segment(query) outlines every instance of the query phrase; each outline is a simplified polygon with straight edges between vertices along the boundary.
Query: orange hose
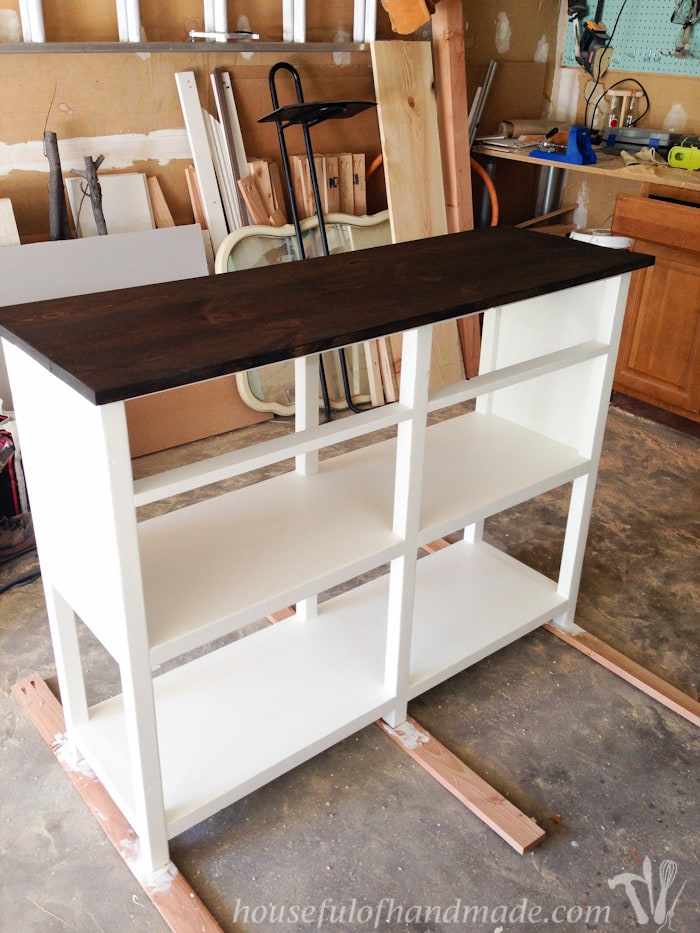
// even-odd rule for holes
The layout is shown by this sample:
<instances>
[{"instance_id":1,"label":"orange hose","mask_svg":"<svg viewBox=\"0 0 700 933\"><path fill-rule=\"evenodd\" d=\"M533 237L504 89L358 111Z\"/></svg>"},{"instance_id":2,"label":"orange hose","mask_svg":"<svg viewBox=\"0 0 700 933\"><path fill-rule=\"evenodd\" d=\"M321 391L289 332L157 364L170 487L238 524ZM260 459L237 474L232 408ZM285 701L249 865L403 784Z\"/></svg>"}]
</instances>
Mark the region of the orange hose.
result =
<instances>
[{"instance_id":1,"label":"orange hose","mask_svg":"<svg viewBox=\"0 0 700 933\"><path fill-rule=\"evenodd\" d=\"M370 178L383 162L383 156L381 152L380 154L376 156L366 171L366 179Z\"/></svg>"},{"instance_id":2,"label":"orange hose","mask_svg":"<svg viewBox=\"0 0 700 933\"><path fill-rule=\"evenodd\" d=\"M492 180L483 167L472 157L470 157L470 164L472 169L481 177L488 192L491 204L491 226L497 225L499 217L499 207L497 193Z\"/></svg>"},{"instance_id":3,"label":"orange hose","mask_svg":"<svg viewBox=\"0 0 700 933\"><path fill-rule=\"evenodd\" d=\"M488 192L491 204L491 226L496 226L499 218L499 207L497 193L494 185L490 177L483 167L472 157L470 157L470 164L472 169L481 177ZM381 152L372 162L366 172L366 179L370 178L383 162L383 156Z\"/></svg>"}]
</instances>

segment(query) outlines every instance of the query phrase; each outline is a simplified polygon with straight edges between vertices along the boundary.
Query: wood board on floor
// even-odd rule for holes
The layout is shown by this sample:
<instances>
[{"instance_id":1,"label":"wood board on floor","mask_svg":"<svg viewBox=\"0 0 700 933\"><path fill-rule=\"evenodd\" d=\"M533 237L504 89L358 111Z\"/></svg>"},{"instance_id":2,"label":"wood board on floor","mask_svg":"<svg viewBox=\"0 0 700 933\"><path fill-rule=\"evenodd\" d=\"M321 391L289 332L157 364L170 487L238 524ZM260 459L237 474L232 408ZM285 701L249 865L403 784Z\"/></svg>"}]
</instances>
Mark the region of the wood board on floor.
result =
<instances>
[{"instance_id":1,"label":"wood board on floor","mask_svg":"<svg viewBox=\"0 0 700 933\"><path fill-rule=\"evenodd\" d=\"M388 41L372 43L372 57L385 180L393 243L447 234L448 230L433 74L431 47L429 43ZM463 380L465 374L456 321L436 325L433 332L433 348L431 364L431 389ZM390 339L395 363L400 367L401 341L400 337Z\"/></svg>"}]
</instances>

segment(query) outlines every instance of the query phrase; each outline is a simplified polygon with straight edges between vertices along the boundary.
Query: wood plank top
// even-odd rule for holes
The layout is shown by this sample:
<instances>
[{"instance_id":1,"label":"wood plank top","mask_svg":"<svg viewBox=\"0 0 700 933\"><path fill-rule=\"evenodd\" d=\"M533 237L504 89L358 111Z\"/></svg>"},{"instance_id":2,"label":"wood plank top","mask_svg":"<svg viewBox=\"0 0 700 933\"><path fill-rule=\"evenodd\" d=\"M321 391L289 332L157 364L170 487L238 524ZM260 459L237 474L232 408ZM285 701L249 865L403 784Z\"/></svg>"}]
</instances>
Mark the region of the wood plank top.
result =
<instances>
[{"instance_id":1,"label":"wood plank top","mask_svg":"<svg viewBox=\"0 0 700 933\"><path fill-rule=\"evenodd\" d=\"M394 333L425 324L466 316L492 307L636 270L653 263L653 257L502 226L400 243L354 252L201 278L11 306L0 309L0 335L20 347L94 404L105 404Z\"/></svg>"}]
</instances>

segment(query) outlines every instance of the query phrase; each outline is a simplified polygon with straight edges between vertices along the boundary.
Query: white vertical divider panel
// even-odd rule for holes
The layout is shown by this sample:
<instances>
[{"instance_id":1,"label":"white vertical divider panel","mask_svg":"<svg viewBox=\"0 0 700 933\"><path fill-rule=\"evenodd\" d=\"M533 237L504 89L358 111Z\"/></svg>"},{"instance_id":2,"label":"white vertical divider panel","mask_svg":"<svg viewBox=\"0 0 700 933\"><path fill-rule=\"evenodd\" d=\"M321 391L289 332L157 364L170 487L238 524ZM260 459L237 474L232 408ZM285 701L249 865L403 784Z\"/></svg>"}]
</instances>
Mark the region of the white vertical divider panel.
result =
<instances>
[{"instance_id":1,"label":"white vertical divider panel","mask_svg":"<svg viewBox=\"0 0 700 933\"><path fill-rule=\"evenodd\" d=\"M228 22L227 5L226 0L204 0L204 28L205 32L221 34L217 37L216 41L225 42L228 29Z\"/></svg>"},{"instance_id":2,"label":"white vertical divider panel","mask_svg":"<svg viewBox=\"0 0 700 933\"><path fill-rule=\"evenodd\" d=\"M384 718L394 727L406 720L412 624L421 504L432 342L432 325L427 325L404 333L399 403L413 409L413 418L398 425L397 436L395 474L393 531L404 538L403 554L391 562L390 570L385 667L385 686L397 699L391 714Z\"/></svg>"},{"instance_id":3,"label":"white vertical divider panel","mask_svg":"<svg viewBox=\"0 0 700 933\"><path fill-rule=\"evenodd\" d=\"M376 20L377 0L354 0L354 9L353 42L371 42L375 41L376 35Z\"/></svg>"},{"instance_id":4,"label":"white vertical divider panel","mask_svg":"<svg viewBox=\"0 0 700 933\"><path fill-rule=\"evenodd\" d=\"M320 358L318 354L295 358L295 431L299 432L316 427L319 423L319 366ZM307 477L318 472L319 451L315 450L295 457L295 465L297 472ZM316 595L303 599L296 603L296 615L299 620L309 619L317 616L318 600ZM298 545L303 548L303 542Z\"/></svg>"},{"instance_id":5,"label":"white vertical divider panel","mask_svg":"<svg viewBox=\"0 0 700 933\"><path fill-rule=\"evenodd\" d=\"M479 373L491 372L497 368L497 355L498 339L502 313L499 307L487 309L484 313L480 356ZM481 520L464 528L464 538L466 542L473 544L480 542L483 538L485 523ZM490 414L492 410L493 393L476 397L475 406L477 412L483 414Z\"/></svg>"},{"instance_id":6,"label":"white vertical divider panel","mask_svg":"<svg viewBox=\"0 0 700 933\"><path fill-rule=\"evenodd\" d=\"M116 0L119 40L121 42L141 42L141 34L140 11L139 0Z\"/></svg>"},{"instance_id":7,"label":"white vertical divider panel","mask_svg":"<svg viewBox=\"0 0 700 933\"><path fill-rule=\"evenodd\" d=\"M581 631L573 623L588 532L613 379L630 281L630 274L604 280L597 340L609 344L611 351L602 358L591 361L592 370L588 389L590 398L588 409L591 413L591 423L581 426L582 436L578 452L590 458L589 472L574 481L566 527L557 591L568 598L567 611L553 621L567 632Z\"/></svg>"},{"instance_id":8,"label":"white vertical divider panel","mask_svg":"<svg viewBox=\"0 0 700 933\"><path fill-rule=\"evenodd\" d=\"M205 121L200 102L194 72L176 72L175 78L202 198L203 206L215 254L228 232L224 211L216 177Z\"/></svg>"},{"instance_id":9,"label":"white vertical divider panel","mask_svg":"<svg viewBox=\"0 0 700 933\"><path fill-rule=\"evenodd\" d=\"M283 40L286 42L293 42L302 43L306 41L306 4L305 0L282 0L283 12Z\"/></svg>"},{"instance_id":10,"label":"white vertical divider panel","mask_svg":"<svg viewBox=\"0 0 700 933\"><path fill-rule=\"evenodd\" d=\"M295 431L299 432L316 427L319 423L319 354L312 354L306 357L297 357L294 362L295 372ZM298 455L295 459L296 471L303 475L314 475L318 470L319 452L315 450L310 452Z\"/></svg>"},{"instance_id":11,"label":"white vertical divider panel","mask_svg":"<svg viewBox=\"0 0 700 933\"><path fill-rule=\"evenodd\" d=\"M24 42L45 42L45 31L43 13L42 0L20 0L19 7Z\"/></svg>"},{"instance_id":12,"label":"white vertical divider panel","mask_svg":"<svg viewBox=\"0 0 700 933\"><path fill-rule=\"evenodd\" d=\"M45 586L49 588L60 582L62 603L52 598L52 624L59 632L63 664L75 661L77 646L70 631L69 607L91 628L119 664L131 779L130 817L140 840L140 857L147 873L164 866L169 860L145 608L142 583L129 442L124 402L95 406L68 385L56 381L45 368L17 347L3 340L18 422L21 426L23 463L35 513L35 532ZM64 670L60 689L70 697L77 720L70 741L81 747L81 725L86 725L81 680L73 673L67 681ZM95 771L117 803L126 793L96 765ZM60 456L66 424L70 426L72 438L70 456ZM66 502L76 504L71 522L66 520ZM46 417L56 429L41 426ZM46 462L55 463L55 469L44 470Z\"/></svg>"}]
</instances>

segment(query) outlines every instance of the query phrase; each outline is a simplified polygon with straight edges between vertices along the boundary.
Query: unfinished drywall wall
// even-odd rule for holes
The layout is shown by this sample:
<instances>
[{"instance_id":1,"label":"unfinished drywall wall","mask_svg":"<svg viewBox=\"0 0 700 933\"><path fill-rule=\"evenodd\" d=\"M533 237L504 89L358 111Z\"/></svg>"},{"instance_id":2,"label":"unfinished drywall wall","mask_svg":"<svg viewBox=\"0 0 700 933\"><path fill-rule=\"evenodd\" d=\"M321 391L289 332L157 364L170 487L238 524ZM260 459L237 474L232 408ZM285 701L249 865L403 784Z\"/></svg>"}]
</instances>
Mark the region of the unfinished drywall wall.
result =
<instances>
[{"instance_id":1,"label":"unfinished drywall wall","mask_svg":"<svg viewBox=\"0 0 700 933\"><path fill-rule=\"evenodd\" d=\"M135 170L158 177L176 223L192 223L193 217L184 172L191 159L174 77L176 72L194 70L203 106L215 113L209 75L219 66L231 72L243 136L248 156L280 158L275 126L258 124L259 118L272 110L268 81L269 69L280 57L269 53L198 52L194 47L191 53L145 52L0 54L0 197L11 198L22 242L48 237L48 161L44 158L42 143L44 128L58 135L63 173L83 168L83 156L106 155L100 172ZM342 58L348 64L336 64L332 53L296 53L284 57L299 69L306 99L375 99L369 53L353 53ZM376 113L373 109L350 120L330 121L311 130L315 150L319 152L349 151L365 153L368 165L380 151ZM372 211L386 207L380 172L368 184L368 204ZM291 129L286 136L290 153L304 151L301 133ZM279 82L280 103L296 99L290 82L288 99L284 99L285 85Z\"/></svg>"},{"instance_id":2,"label":"unfinished drywall wall","mask_svg":"<svg viewBox=\"0 0 700 933\"><path fill-rule=\"evenodd\" d=\"M231 72L248 156L279 157L275 127L258 125L257 120L272 109L268 84L269 68L279 60L287 60L300 71L306 99L352 98L374 99L369 52L312 52L305 54L280 46L279 51L234 53L223 44L220 52L205 51L199 42L172 51L166 44L185 43L191 30L205 28L203 0L173 0L165 6L155 0L139 0L143 41L162 44L157 50L118 45L116 0L42 0L46 43L32 47L7 45L16 42L21 0L0 0L0 114L0 197L11 198L23 243L48 237L48 165L41 144L45 128L57 133L63 171L83 167L83 156L106 155L100 172L137 170L158 177L176 223L190 223L193 218L184 172L191 160L174 78L176 71L195 71L203 105L215 114L208 78L217 66ZM381 150L375 113L371 112L348 121L337 121L313 129L314 148L320 152L344 150L365 153L369 163ZM248 28L259 34L261 42L281 42L283 35L282 0L229 0L227 7L228 29ZM354 0L307 3L306 34L308 43L348 42L353 34ZM381 171L368 181L368 209L375 211L386 207ZM377 38L392 37L388 16L378 3ZM287 139L290 152L303 151L301 135L290 130ZM95 51L90 44L109 43L114 51Z\"/></svg>"},{"instance_id":3,"label":"unfinished drywall wall","mask_svg":"<svg viewBox=\"0 0 700 933\"><path fill-rule=\"evenodd\" d=\"M544 87L551 88L554 70L558 31L560 0L539 0L535 2L524 2L520 0L488 0L484 3L477 0L463 0L465 23L465 45L467 61L470 67L478 68L492 60L499 62L538 63L545 66ZM518 94L528 89L516 83L511 89L516 107ZM541 103L540 112L547 104L547 99Z\"/></svg>"}]
</instances>

